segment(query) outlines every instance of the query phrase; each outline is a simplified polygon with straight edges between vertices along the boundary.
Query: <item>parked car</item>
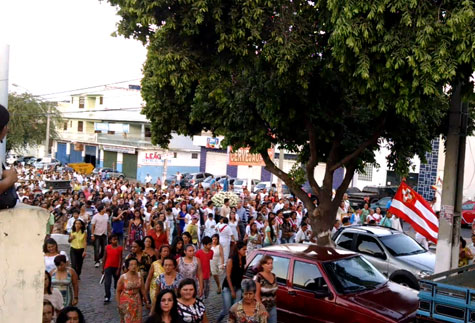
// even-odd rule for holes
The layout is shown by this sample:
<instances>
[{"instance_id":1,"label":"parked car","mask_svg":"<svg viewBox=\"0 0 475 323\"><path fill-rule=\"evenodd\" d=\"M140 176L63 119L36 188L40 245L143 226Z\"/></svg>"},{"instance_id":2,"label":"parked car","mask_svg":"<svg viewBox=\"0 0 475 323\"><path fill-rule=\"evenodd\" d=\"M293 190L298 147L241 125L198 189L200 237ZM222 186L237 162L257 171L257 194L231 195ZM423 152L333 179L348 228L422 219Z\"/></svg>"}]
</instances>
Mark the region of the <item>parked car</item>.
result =
<instances>
[{"instance_id":1,"label":"parked car","mask_svg":"<svg viewBox=\"0 0 475 323\"><path fill-rule=\"evenodd\" d=\"M381 209L383 215L386 214L388 202L392 200L392 197L385 197L375 202L370 204L370 208L374 210L378 207Z\"/></svg>"},{"instance_id":2,"label":"parked car","mask_svg":"<svg viewBox=\"0 0 475 323\"><path fill-rule=\"evenodd\" d=\"M242 193L244 187L248 187L248 180L246 179L235 179L234 184L233 182L234 188L234 192L237 193ZM251 191L253 191L253 189L260 181L261 180L253 179L251 181Z\"/></svg>"},{"instance_id":3,"label":"parked car","mask_svg":"<svg viewBox=\"0 0 475 323\"><path fill-rule=\"evenodd\" d=\"M271 182L269 181L263 181L261 182L260 182L254 186L253 193L257 193L265 188L265 189L269 190L271 187Z\"/></svg>"},{"instance_id":4,"label":"parked car","mask_svg":"<svg viewBox=\"0 0 475 323\"><path fill-rule=\"evenodd\" d=\"M201 184L204 189L210 188L211 184L216 182L216 179L214 177L210 176L205 179L205 180L200 183L194 184L196 188L199 184Z\"/></svg>"},{"instance_id":5,"label":"parked car","mask_svg":"<svg viewBox=\"0 0 475 323\"><path fill-rule=\"evenodd\" d=\"M475 201L467 201L463 203L462 208L462 213L461 224L464 225L472 225L475 219Z\"/></svg>"},{"instance_id":6,"label":"parked car","mask_svg":"<svg viewBox=\"0 0 475 323\"><path fill-rule=\"evenodd\" d=\"M399 231L390 228L375 226L351 226L340 228L333 237L338 249L343 249L357 252L363 255L382 273L391 280L395 282L419 290L419 279L433 274L435 265L435 253L426 250L411 237Z\"/></svg>"},{"instance_id":7,"label":"parked car","mask_svg":"<svg viewBox=\"0 0 475 323\"><path fill-rule=\"evenodd\" d=\"M43 157L45 158L37 158L33 164L34 167L40 169L53 167L60 166L61 164L61 162L56 159L48 157Z\"/></svg>"},{"instance_id":8,"label":"parked car","mask_svg":"<svg viewBox=\"0 0 475 323\"><path fill-rule=\"evenodd\" d=\"M365 186L361 192L353 192L347 191L348 197L349 197L350 205L354 208L362 208L366 202L365 199L371 204L376 202L384 197L393 197L397 191L398 186Z\"/></svg>"},{"instance_id":9,"label":"parked car","mask_svg":"<svg viewBox=\"0 0 475 323\"><path fill-rule=\"evenodd\" d=\"M237 179L229 177L227 178L222 178L218 180L219 185L222 187L224 187L224 184L227 179L228 181L228 185L233 185L235 180Z\"/></svg>"},{"instance_id":10,"label":"parked car","mask_svg":"<svg viewBox=\"0 0 475 323\"><path fill-rule=\"evenodd\" d=\"M183 187L186 187L193 186L196 184L203 182L207 177L214 177L214 175L209 173L203 172L199 172L197 173L190 173L183 176L183 181L179 184Z\"/></svg>"},{"instance_id":11,"label":"parked car","mask_svg":"<svg viewBox=\"0 0 475 323\"><path fill-rule=\"evenodd\" d=\"M37 160L37 158L32 156L29 156L24 158L24 165L27 166L27 165L29 166L33 166L33 165Z\"/></svg>"},{"instance_id":12,"label":"parked car","mask_svg":"<svg viewBox=\"0 0 475 323\"><path fill-rule=\"evenodd\" d=\"M411 289L389 281L364 257L355 253L328 247L322 247L312 244L285 244L262 248L251 253L247 260L245 276L249 278L253 277L260 260L265 254L273 257L273 272L276 276L278 287L276 298L279 322L412 322L415 318L418 303L417 292Z\"/></svg>"},{"instance_id":13,"label":"parked car","mask_svg":"<svg viewBox=\"0 0 475 323\"><path fill-rule=\"evenodd\" d=\"M104 167L102 168L96 168L93 170L93 174L100 175L102 176L103 173L105 173L105 177L107 178L111 178L115 177L117 178L124 179L125 177L124 173L118 171L113 169L113 168Z\"/></svg>"}]
</instances>

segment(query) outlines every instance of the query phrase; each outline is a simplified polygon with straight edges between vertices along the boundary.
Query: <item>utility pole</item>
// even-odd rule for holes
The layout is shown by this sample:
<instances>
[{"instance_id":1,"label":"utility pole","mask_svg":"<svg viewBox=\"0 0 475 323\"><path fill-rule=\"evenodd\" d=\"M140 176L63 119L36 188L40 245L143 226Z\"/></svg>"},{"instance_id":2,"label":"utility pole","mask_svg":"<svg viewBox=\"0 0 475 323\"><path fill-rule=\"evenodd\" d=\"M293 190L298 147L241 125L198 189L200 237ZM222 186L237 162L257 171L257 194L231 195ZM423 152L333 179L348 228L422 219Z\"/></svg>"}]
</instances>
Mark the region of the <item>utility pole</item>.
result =
<instances>
[{"instance_id":1,"label":"utility pole","mask_svg":"<svg viewBox=\"0 0 475 323\"><path fill-rule=\"evenodd\" d=\"M50 126L51 108L51 103L47 102L45 103L48 104L47 120L46 129L46 133L45 152L45 157L48 157L49 155L49 148L50 130Z\"/></svg>"},{"instance_id":2,"label":"utility pole","mask_svg":"<svg viewBox=\"0 0 475 323\"><path fill-rule=\"evenodd\" d=\"M2 44L0 47L0 105L2 105L8 109L8 90L9 68L9 45ZM0 163L5 161L6 153L6 138L4 138L3 143L0 143Z\"/></svg>"},{"instance_id":3,"label":"utility pole","mask_svg":"<svg viewBox=\"0 0 475 323\"><path fill-rule=\"evenodd\" d=\"M462 84L458 83L455 87L450 104L449 119L449 126L446 144L446 150L441 209L439 223L439 230L436 257L435 272L437 273L453 269L458 267L459 241L460 235L460 222L463 191L463 181L465 154L465 147L467 131L468 105L461 102L462 92Z\"/></svg>"}]
</instances>

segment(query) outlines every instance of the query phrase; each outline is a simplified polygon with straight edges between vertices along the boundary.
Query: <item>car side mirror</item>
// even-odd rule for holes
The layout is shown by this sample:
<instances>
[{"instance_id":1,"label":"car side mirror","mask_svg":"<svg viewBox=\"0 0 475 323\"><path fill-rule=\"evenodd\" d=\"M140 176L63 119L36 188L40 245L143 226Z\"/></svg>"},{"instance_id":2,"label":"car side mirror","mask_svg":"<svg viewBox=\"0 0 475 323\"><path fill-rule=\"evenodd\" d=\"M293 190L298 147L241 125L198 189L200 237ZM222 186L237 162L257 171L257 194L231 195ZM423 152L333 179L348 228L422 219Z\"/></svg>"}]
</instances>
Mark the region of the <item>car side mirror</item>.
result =
<instances>
[{"instance_id":1,"label":"car side mirror","mask_svg":"<svg viewBox=\"0 0 475 323\"><path fill-rule=\"evenodd\" d=\"M333 295L332 294L327 287L326 287L314 291L315 298L319 299L329 297L330 299Z\"/></svg>"}]
</instances>

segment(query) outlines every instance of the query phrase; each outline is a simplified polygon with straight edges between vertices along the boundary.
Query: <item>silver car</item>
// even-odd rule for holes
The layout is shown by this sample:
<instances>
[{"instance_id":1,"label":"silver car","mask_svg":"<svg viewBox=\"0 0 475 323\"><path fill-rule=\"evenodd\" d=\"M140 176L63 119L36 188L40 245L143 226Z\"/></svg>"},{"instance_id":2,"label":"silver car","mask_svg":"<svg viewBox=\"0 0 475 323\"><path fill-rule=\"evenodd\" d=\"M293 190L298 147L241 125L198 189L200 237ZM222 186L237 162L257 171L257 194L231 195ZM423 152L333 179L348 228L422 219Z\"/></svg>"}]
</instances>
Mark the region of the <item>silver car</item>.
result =
<instances>
[{"instance_id":1,"label":"silver car","mask_svg":"<svg viewBox=\"0 0 475 323\"><path fill-rule=\"evenodd\" d=\"M333 237L338 249L344 249L357 252L365 256L377 269L391 280L414 289L419 289L419 280L433 274L435 265L435 254L426 250L413 239L409 236L399 231L389 228L377 226L347 226L338 230Z\"/></svg>"}]
</instances>

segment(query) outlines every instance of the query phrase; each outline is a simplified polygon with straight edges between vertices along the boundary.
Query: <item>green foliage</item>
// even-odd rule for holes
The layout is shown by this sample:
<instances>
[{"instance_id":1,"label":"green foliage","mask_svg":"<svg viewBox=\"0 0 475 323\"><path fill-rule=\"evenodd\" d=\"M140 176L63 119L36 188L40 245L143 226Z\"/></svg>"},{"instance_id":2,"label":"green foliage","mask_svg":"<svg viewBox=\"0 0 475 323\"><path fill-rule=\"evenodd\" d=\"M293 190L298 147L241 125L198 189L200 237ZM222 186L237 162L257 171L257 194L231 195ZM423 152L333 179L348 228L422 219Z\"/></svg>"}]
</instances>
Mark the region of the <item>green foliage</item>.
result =
<instances>
[{"instance_id":1,"label":"green foliage","mask_svg":"<svg viewBox=\"0 0 475 323\"><path fill-rule=\"evenodd\" d=\"M7 151L14 150L18 152L30 145L32 146L44 143L46 135L46 129L48 109L50 107L51 111L50 132L50 138L53 139L57 137L56 126L61 120L60 114L52 103L40 101L30 94L26 93L20 94L10 93L8 100L8 109L10 114L9 131L7 135Z\"/></svg>"},{"instance_id":2,"label":"green foliage","mask_svg":"<svg viewBox=\"0 0 475 323\"><path fill-rule=\"evenodd\" d=\"M225 136L226 143L234 147L249 146L255 151L262 152L275 143L300 154L300 159L314 168L317 162L326 162L325 180L319 197L322 204L333 203L329 209L336 210L337 204L331 201L331 180L335 169L343 165L348 171L348 178L366 163L374 163L374 149L386 143L392 151L388 159L389 166L402 173L406 172L410 158L416 154L423 158L431 146L429 141L445 131L442 127L447 116L450 93L443 92L444 86L464 80L473 72L475 59L474 1L358 0L318 0L314 2L299 0L108 0L118 7L118 13L122 18L117 29L120 34L142 40L148 47L148 57L144 67L143 96L146 102L145 113L152 123L152 142L165 146L169 143L171 131L191 136L204 129ZM337 197L346 190L349 180L342 185Z\"/></svg>"}]
</instances>

